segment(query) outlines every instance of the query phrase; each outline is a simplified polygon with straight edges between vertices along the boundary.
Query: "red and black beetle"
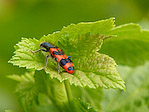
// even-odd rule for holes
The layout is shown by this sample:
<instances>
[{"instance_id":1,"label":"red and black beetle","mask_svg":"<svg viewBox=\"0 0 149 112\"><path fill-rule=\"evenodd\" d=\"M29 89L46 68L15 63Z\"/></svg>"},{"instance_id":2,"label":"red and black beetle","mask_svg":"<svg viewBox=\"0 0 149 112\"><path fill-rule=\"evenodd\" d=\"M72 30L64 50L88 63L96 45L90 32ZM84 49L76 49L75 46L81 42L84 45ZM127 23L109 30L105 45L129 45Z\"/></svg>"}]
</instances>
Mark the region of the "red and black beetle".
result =
<instances>
[{"instance_id":1,"label":"red and black beetle","mask_svg":"<svg viewBox=\"0 0 149 112\"><path fill-rule=\"evenodd\" d=\"M39 52L40 51L49 52L50 53L52 58L53 58L57 61L58 69L58 73L60 72L59 63L60 65L60 66L66 70L66 72L70 73L70 74L74 73L74 65L72 61L71 56L66 56L62 51L62 50L57 47L56 47L51 44L47 42L44 42L40 44L40 49L35 51L30 51L33 53ZM46 68L47 64L47 59L49 56L48 54L46 57L45 67L43 68ZM42 49L43 48L45 49Z\"/></svg>"}]
</instances>

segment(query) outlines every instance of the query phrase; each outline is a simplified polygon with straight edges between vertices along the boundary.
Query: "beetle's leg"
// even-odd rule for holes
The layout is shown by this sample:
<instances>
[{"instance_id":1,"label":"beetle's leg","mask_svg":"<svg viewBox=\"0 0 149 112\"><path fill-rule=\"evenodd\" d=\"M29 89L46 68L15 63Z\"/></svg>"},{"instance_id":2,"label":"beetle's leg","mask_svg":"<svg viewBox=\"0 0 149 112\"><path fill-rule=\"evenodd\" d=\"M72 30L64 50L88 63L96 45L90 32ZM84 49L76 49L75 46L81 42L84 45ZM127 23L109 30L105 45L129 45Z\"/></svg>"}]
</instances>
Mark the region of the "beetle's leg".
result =
<instances>
[{"instance_id":1,"label":"beetle's leg","mask_svg":"<svg viewBox=\"0 0 149 112\"><path fill-rule=\"evenodd\" d=\"M57 58L54 59L57 61L58 71L59 74L60 72L60 68L59 63Z\"/></svg>"},{"instance_id":2,"label":"beetle's leg","mask_svg":"<svg viewBox=\"0 0 149 112\"><path fill-rule=\"evenodd\" d=\"M39 49L35 51L32 51L31 49L31 53L36 53L41 51L41 50L45 52L47 52L47 50L43 49Z\"/></svg>"},{"instance_id":3,"label":"beetle's leg","mask_svg":"<svg viewBox=\"0 0 149 112\"><path fill-rule=\"evenodd\" d=\"M69 60L70 58L72 61L72 57L71 56L67 56Z\"/></svg>"},{"instance_id":4,"label":"beetle's leg","mask_svg":"<svg viewBox=\"0 0 149 112\"><path fill-rule=\"evenodd\" d=\"M51 56L47 55L46 58L45 66L44 67L44 71L47 66L47 59Z\"/></svg>"}]
</instances>

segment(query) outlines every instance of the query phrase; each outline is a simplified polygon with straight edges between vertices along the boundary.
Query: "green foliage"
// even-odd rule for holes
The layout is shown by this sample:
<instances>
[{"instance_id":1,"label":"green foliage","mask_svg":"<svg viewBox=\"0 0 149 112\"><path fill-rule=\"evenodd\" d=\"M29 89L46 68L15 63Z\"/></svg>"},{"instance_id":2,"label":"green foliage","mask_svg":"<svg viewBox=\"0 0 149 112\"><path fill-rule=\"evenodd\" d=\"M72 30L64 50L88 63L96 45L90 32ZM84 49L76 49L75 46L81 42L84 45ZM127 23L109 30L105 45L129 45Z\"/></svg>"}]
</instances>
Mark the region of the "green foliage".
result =
<instances>
[{"instance_id":1,"label":"green foliage","mask_svg":"<svg viewBox=\"0 0 149 112\"><path fill-rule=\"evenodd\" d=\"M85 23L72 24L65 27L60 31L44 36L38 40L34 38L32 39L23 38L15 47L15 55L11 58L9 62L20 67L26 67L26 69L30 69L37 72L30 72L20 76L16 75L8 76L10 78L19 82L19 83L16 89L16 92L19 97L19 101L24 111L28 112L32 109L33 111L40 112L40 111L45 112L49 111L54 112L94 112L104 110L105 112L114 111L127 111L136 110L138 106L138 108L146 111L149 105L148 97L148 78L146 74L148 73L148 65L146 65L146 69L145 71L140 67L134 69L129 67L128 66L128 70L118 66L119 72L117 70L117 66L114 60L115 58L119 65L125 65L136 66L145 62L148 58L148 39L149 31L142 31L138 25L134 24L128 24L115 27L113 18L108 19L95 22ZM58 75L57 67L57 63L51 58L48 59L48 64L45 70L41 70L44 68L46 55L50 53L40 52L33 54L30 52L37 50L41 42L48 42L62 49L67 56L72 56L73 61L75 68L75 74L69 74L62 69L60 69L61 73ZM125 94L122 90L125 90L124 82L118 73L121 71L126 82L126 86L129 85L127 91ZM102 88L117 88L121 89L121 90L104 92L104 99L103 96ZM101 106L101 101L103 97L103 109ZM144 73L141 77L140 73ZM126 46L126 41L129 46ZM107 56L108 53L111 57ZM123 47L123 50L119 49ZM129 71L128 74L125 72ZM101 47L103 43L103 47Z\"/></svg>"},{"instance_id":2,"label":"green foliage","mask_svg":"<svg viewBox=\"0 0 149 112\"><path fill-rule=\"evenodd\" d=\"M104 43L100 52L103 53L107 54L114 58L118 64L123 65L135 66L143 64L148 60L149 60L149 31L143 31L141 30L139 25L131 23L129 24L121 25L114 28L110 31L110 34L113 35L117 35L117 38L115 38L107 39Z\"/></svg>"},{"instance_id":3,"label":"green foliage","mask_svg":"<svg viewBox=\"0 0 149 112\"><path fill-rule=\"evenodd\" d=\"M55 62L51 59L49 59L47 68L45 69L46 73L49 73L51 78L56 78L60 80L61 81L68 79L70 83L82 87L87 86L91 88L95 88L99 87L106 88L116 88L125 89L124 82L119 75L119 74L116 69L116 64L113 59L108 56L104 54L97 53L98 50L100 50L102 44L104 39L114 36L109 34L110 30L114 27L114 23L113 18L110 18L110 19L87 23L72 24L68 26L63 28L60 32L56 32L47 36L43 36L39 41L35 39L30 39L22 38L21 42L18 43L15 47L16 51L14 52L15 54L11 59L9 62L19 66L20 67L25 67L28 69L35 68L33 69L39 70L43 69L45 61L45 54L41 52L39 53L33 54L29 51L39 49L39 44L42 42L49 42L59 47L64 51L66 55L68 55L72 56L74 65L75 65L75 71L74 75L71 75L67 73L63 72L60 74L57 73L57 67L56 62Z\"/></svg>"},{"instance_id":4,"label":"green foliage","mask_svg":"<svg viewBox=\"0 0 149 112\"><path fill-rule=\"evenodd\" d=\"M15 92L19 98L17 99L19 99L19 103L20 103L22 107L25 112L30 112L33 102L34 101L36 100L38 94L37 87L36 89L34 78L33 79L34 72L30 72L32 73L27 73L23 75L20 76L16 75L12 75L8 77L12 79L13 79L19 82L19 83L16 88Z\"/></svg>"},{"instance_id":5,"label":"green foliage","mask_svg":"<svg viewBox=\"0 0 149 112\"><path fill-rule=\"evenodd\" d=\"M19 65L19 67L26 67L27 69L32 68L34 67L35 69L40 70L42 69L44 65L43 62L43 61L45 58L42 54L38 53L38 55L33 55L30 51L33 49L38 48L40 43L37 41L39 40L33 39L22 38L21 42L20 42L14 46L16 51L14 52L15 54L11 59L9 62L13 63L15 65Z\"/></svg>"},{"instance_id":6,"label":"green foliage","mask_svg":"<svg viewBox=\"0 0 149 112\"><path fill-rule=\"evenodd\" d=\"M98 112L88 103L86 103L82 101L79 99L75 99L74 102L74 107L76 108L72 108L76 111L74 112Z\"/></svg>"},{"instance_id":7,"label":"green foliage","mask_svg":"<svg viewBox=\"0 0 149 112\"><path fill-rule=\"evenodd\" d=\"M97 89L83 88L79 87L81 88L73 86L72 87L72 92L74 97L79 99L80 98L83 102L87 102L91 104L93 108L97 110L99 112L101 111L101 107L100 103L102 100L103 93L102 95L102 89L99 88Z\"/></svg>"},{"instance_id":8,"label":"green foliage","mask_svg":"<svg viewBox=\"0 0 149 112\"><path fill-rule=\"evenodd\" d=\"M59 112L58 108L56 107L55 106L52 102L47 95L40 93L38 95L38 102L37 103L33 105L32 111L35 112L49 112L50 109L50 112Z\"/></svg>"},{"instance_id":9,"label":"green foliage","mask_svg":"<svg viewBox=\"0 0 149 112\"><path fill-rule=\"evenodd\" d=\"M24 75L20 75L22 76L14 75L8 77L10 78L19 81L19 83L17 87L16 88L16 93L19 97L19 101L22 107L25 112L30 112L33 102L34 101L36 101L37 104L36 104L40 110L41 111L46 111L44 112L50 111L39 108L43 105L43 103L47 102L48 106L49 104L51 108L48 108L53 112L62 112L71 111L71 110L70 106L71 107L75 110L72 110L74 112L95 112L95 110L88 104L80 100L73 100L71 103L71 105L69 105L66 92L65 89L64 83L59 83L59 81L55 79L50 80L48 77L49 77L49 75L42 71L37 71L35 74L35 79L34 81L33 74L34 74L33 72L29 72ZM45 95L41 97L41 93ZM41 102L41 100L45 100ZM46 99L43 99L44 98Z\"/></svg>"},{"instance_id":10,"label":"green foliage","mask_svg":"<svg viewBox=\"0 0 149 112\"><path fill-rule=\"evenodd\" d=\"M48 97L53 103L55 107L56 108L60 111L64 111L62 110L68 111L68 102L67 95L65 90L65 86L63 82L61 84L58 80L54 79L50 79L49 74L45 74L45 72L41 71L36 71L35 76L36 87L37 87L39 92L44 94L48 96Z\"/></svg>"},{"instance_id":11,"label":"green foliage","mask_svg":"<svg viewBox=\"0 0 149 112\"><path fill-rule=\"evenodd\" d=\"M118 91L120 90L115 91L111 90L104 90L104 93L105 95L103 99L103 111L106 112L112 111L115 112L147 112L149 109L149 75L148 77L149 71L149 63L147 63L143 66L141 66L134 68L132 68L124 66L120 66L118 69L124 77L124 79L126 83L127 90L126 92Z\"/></svg>"}]
</instances>

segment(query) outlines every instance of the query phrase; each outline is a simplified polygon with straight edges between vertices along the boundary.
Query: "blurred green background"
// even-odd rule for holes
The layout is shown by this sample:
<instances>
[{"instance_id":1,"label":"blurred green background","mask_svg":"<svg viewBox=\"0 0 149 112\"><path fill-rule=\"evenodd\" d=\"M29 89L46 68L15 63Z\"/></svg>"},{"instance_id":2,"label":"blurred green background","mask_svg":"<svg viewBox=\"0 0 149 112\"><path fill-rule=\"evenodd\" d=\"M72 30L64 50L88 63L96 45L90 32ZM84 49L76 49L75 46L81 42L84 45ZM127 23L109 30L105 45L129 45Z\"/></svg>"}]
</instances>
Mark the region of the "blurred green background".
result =
<instances>
[{"instance_id":1,"label":"blurred green background","mask_svg":"<svg viewBox=\"0 0 149 112\"><path fill-rule=\"evenodd\" d=\"M13 46L19 41L21 40L21 37L33 38L34 37L38 39L42 36L60 30L63 26L67 26L71 23L76 23L84 21L94 21L107 18L114 17L116 18L116 25L133 22L133 23L137 23L141 24L144 29L149 28L149 24L147 24L149 20L149 0L0 0L0 112L2 112L7 109L18 111L20 111L20 107L17 101L17 97L13 93L16 83L5 76L9 75L14 74L19 74L24 73L25 69L12 66L12 65L7 63L13 54L14 48Z\"/></svg>"}]
</instances>

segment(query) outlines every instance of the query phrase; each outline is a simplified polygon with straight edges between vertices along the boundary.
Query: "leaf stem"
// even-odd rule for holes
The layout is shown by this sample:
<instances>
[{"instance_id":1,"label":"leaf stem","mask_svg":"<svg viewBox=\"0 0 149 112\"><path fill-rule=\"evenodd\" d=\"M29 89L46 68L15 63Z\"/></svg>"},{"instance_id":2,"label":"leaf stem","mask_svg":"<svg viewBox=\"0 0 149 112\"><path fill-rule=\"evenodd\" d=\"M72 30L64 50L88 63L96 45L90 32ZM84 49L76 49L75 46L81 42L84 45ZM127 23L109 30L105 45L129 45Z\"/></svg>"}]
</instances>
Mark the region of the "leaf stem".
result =
<instances>
[{"instance_id":1,"label":"leaf stem","mask_svg":"<svg viewBox=\"0 0 149 112\"><path fill-rule=\"evenodd\" d=\"M70 105L72 101L73 100L73 96L72 95L70 86L68 80L65 80L64 82L67 95L69 103Z\"/></svg>"}]
</instances>

